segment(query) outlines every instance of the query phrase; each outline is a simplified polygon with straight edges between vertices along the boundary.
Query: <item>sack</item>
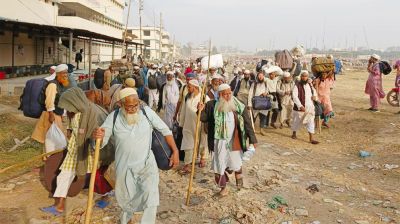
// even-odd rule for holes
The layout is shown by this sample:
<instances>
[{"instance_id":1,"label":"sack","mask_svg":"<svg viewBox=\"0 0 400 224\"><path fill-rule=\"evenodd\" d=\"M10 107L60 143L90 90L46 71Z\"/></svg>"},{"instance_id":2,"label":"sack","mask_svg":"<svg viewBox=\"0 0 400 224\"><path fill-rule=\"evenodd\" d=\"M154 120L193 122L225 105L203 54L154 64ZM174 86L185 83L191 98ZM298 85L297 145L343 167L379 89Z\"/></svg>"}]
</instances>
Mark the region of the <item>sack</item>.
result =
<instances>
[{"instance_id":1,"label":"sack","mask_svg":"<svg viewBox=\"0 0 400 224\"><path fill-rule=\"evenodd\" d=\"M94 85L95 85L97 89L101 89L104 85L105 79L104 81L104 76L105 70L101 69L102 68L97 68L94 74Z\"/></svg>"},{"instance_id":2,"label":"sack","mask_svg":"<svg viewBox=\"0 0 400 224\"><path fill-rule=\"evenodd\" d=\"M385 75L387 75L391 73L392 69L390 65L387 61L380 61L379 64L380 71Z\"/></svg>"},{"instance_id":3,"label":"sack","mask_svg":"<svg viewBox=\"0 0 400 224\"><path fill-rule=\"evenodd\" d=\"M299 57L299 58L304 56L306 52L303 46L302 45L298 45L292 49L291 52L292 55L295 56Z\"/></svg>"},{"instance_id":4,"label":"sack","mask_svg":"<svg viewBox=\"0 0 400 224\"><path fill-rule=\"evenodd\" d=\"M168 170L172 168L169 165L169 160L172 154L172 151L166 141L165 138L158 130L154 129L154 127L148 117L143 107L141 107L141 109L143 113L152 127L153 128L152 135L152 143L151 148L155 157L155 159L157 163L158 168L162 170Z\"/></svg>"},{"instance_id":5,"label":"sack","mask_svg":"<svg viewBox=\"0 0 400 224\"><path fill-rule=\"evenodd\" d=\"M324 114L324 109L323 105L319 102L317 101L312 102L314 103L315 111L315 116L320 116Z\"/></svg>"},{"instance_id":6,"label":"sack","mask_svg":"<svg viewBox=\"0 0 400 224\"><path fill-rule=\"evenodd\" d=\"M39 118L44 110L45 110L45 91L49 83L46 79L40 78L36 79L32 79L27 81L25 87L23 91L23 93L20 98L20 106L18 109L23 111L24 116L32 118Z\"/></svg>"},{"instance_id":7,"label":"sack","mask_svg":"<svg viewBox=\"0 0 400 224\"><path fill-rule=\"evenodd\" d=\"M66 138L64 134L58 127L54 121L46 133L45 145L45 149L46 153L48 153L56 150L63 149L67 146L67 142Z\"/></svg>"},{"instance_id":8,"label":"sack","mask_svg":"<svg viewBox=\"0 0 400 224\"><path fill-rule=\"evenodd\" d=\"M91 90L85 91L85 94L88 99L92 102L102 107L107 110L108 110L109 107L111 103L111 99L109 95L105 93L104 92L103 90L99 89L97 90Z\"/></svg>"},{"instance_id":9,"label":"sack","mask_svg":"<svg viewBox=\"0 0 400 224\"><path fill-rule=\"evenodd\" d=\"M335 74L334 72L335 75L340 73L342 68L342 62L341 64L340 60L335 59L334 61L335 67Z\"/></svg>"},{"instance_id":10,"label":"sack","mask_svg":"<svg viewBox=\"0 0 400 224\"><path fill-rule=\"evenodd\" d=\"M148 78L148 85L149 89L157 89L157 78L155 74L150 74Z\"/></svg>"},{"instance_id":11,"label":"sack","mask_svg":"<svg viewBox=\"0 0 400 224\"><path fill-rule=\"evenodd\" d=\"M105 174L107 170L108 167L107 166L103 166L96 170L95 180L94 191L95 192L103 195L111 191L113 188L106 178L105 179Z\"/></svg>"},{"instance_id":12,"label":"sack","mask_svg":"<svg viewBox=\"0 0 400 224\"><path fill-rule=\"evenodd\" d=\"M335 67L334 60L323 57L319 58L318 57L312 60L312 71L314 74L326 72L333 72L335 71Z\"/></svg>"},{"instance_id":13,"label":"sack","mask_svg":"<svg viewBox=\"0 0 400 224\"><path fill-rule=\"evenodd\" d=\"M217 68L221 68L225 65L223 63L223 58L221 54L217 54L215 55L211 55L210 58L210 66L208 66L209 57L207 56L202 58L201 61L201 66L203 70L208 70L209 67Z\"/></svg>"},{"instance_id":14,"label":"sack","mask_svg":"<svg viewBox=\"0 0 400 224\"><path fill-rule=\"evenodd\" d=\"M167 80L166 75L161 75L159 74L156 79L157 87L157 89L161 91L162 86L166 83Z\"/></svg>"},{"instance_id":15,"label":"sack","mask_svg":"<svg viewBox=\"0 0 400 224\"><path fill-rule=\"evenodd\" d=\"M287 50L282 50L284 51L276 52L275 55L275 61L281 69L286 70L291 69L293 65L293 59L289 51Z\"/></svg>"},{"instance_id":16,"label":"sack","mask_svg":"<svg viewBox=\"0 0 400 224\"><path fill-rule=\"evenodd\" d=\"M266 60L262 59L261 61L257 63L256 67L256 71L259 72L261 71L263 66L268 64L269 62Z\"/></svg>"}]
</instances>

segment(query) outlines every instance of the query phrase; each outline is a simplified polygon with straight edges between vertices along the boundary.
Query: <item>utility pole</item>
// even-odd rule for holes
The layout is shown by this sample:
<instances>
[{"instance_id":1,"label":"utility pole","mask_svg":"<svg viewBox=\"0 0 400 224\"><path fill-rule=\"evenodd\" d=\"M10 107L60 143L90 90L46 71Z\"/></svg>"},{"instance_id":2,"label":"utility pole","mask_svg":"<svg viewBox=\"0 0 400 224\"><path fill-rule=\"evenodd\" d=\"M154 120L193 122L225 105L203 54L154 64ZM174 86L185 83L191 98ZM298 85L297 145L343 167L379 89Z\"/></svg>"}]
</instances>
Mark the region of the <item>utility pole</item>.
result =
<instances>
[{"instance_id":1,"label":"utility pole","mask_svg":"<svg viewBox=\"0 0 400 224\"><path fill-rule=\"evenodd\" d=\"M140 43L144 42L142 40L142 12L144 8L143 7L143 0L139 0L139 43ZM142 45L140 48L142 50L140 51L142 59L144 58Z\"/></svg>"},{"instance_id":2,"label":"utility pole","mask_svg":"<svg viewBox=\"0 0 400 224\"><path fill-rule=\"evenodd\" d=\"M153 18L154 18L153 20L154 24L153 28L154 32L154 40L153 38L154 42L154 59L155 59L159 58L157 56L157 49L156 45L157 43L157 39L156 32L157 34L156 25L156 20L155 11L153 11Z\"/></svg>"},{"instance_id":3,"label":"utility pole","mask_svg":"<svg viewBox=\"0 0 400 224\"><path fill-rule=\"evenodd\" d=\"M162 14L160 11L160 29L159 44L159 56L161 62L162 56Z\"/></svg>"}]
</instances>

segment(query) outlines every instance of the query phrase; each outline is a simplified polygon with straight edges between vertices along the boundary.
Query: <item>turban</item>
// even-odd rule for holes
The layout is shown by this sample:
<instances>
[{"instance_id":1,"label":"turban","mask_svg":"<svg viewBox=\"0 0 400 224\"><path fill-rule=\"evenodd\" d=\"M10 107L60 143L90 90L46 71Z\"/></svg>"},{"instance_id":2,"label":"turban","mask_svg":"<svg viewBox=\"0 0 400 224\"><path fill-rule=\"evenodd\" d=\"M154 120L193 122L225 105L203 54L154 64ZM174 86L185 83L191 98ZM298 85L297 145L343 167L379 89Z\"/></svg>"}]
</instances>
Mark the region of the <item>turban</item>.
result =
<instances>
[{"instance_id":1,"label":"turban","mask_svg":"<svg viewBox=\"0 0 400 224\"><path fill-rule=\"evenodd\" d=\"M199 82L196 80L190 80L189 83L190 84L197 87L200 87Z\"/></svg>"},{"instance_id":2,"label":"turban","mask_svg":"<svg viewBox=\"0 0 400 224\"><path fill-rule=\"evenodd\" d=\"M125 88L121 90L120 91L120 98L121 100L129 96L133 95L137 95L137 91L135 89L131 88Z\"/></svg>"},{"instance_id":3,"label":"turban","mask_svg":"<svg viewBox=\"0 0 400 224\"><path fill-rule=\"evenodd\" d=\"M283 72L281 68L277 66L272 66L264 70L266 74L270 74L276 72L279 74L277 75L282 75Z\"/></svg>"},{"instance_id":4,"label":"turban","mask_svg":"<svg viewBox=\"0 0 400 224\"><path fill-rule=\"evenodd\" d=\"M216 74L212 76L212 80L215 79L219 79L224 80L224 79L221 75L217 74Z\"/></svg>"},{"instance_id":5,"label":"turban","mask_svg":"<svg viewBox=\"0 0 400 224\"><path fill-rule=\"evenodd\" d=\"M307 74L307 76L309 76L309 72L306 70L301 70L300 75Z\"/></svg>"},{"instance_id":6,"label":"turban","mask_svg":"<svg viewBox=\"0 0 400 224\"><path fill-rule=\"evenodd\" d=\"M139 70L141 68L138 66L134 66L133 69L135 70Z\"/></svg>"},{"instance_id":7,"label":"turban","mask_svg":"<svg viewBox=\"0 0 400 224\"><path fill-rule=\"evenodd\" d=\"M245 69L244 74L250 74L250 70L246 70Z\"/></svg>"},{"instance_id":8,"label":"turban","mask_svg":"<svg viewBox=\"0 0 400 224\"><path fill-rule=\"evenodd\" d=\"M380 56L376 54L372 54L371 57L379 61L380 59L381 61L381 57Z\"/></svg>"},{"instance_id":9,"label":"turban","mask_svg":"<svg viewBox=\"0 0 400 224\"><path fill-rule=\"evenodd\" d=\"M291 76L289 72L283 72L283 77L287 78Z\"/></svg>"},{"instance_id":10,"label":"turban","mask_svg":"<svg viewBox=\"0 0 400 224\"><path fill-rule=\"evenodd\" d=\"M52 66L49 68L55 70L57 66Z\"/></svg>"},{"instance_id":11,"label":"turban","mask_svg":"<svg viewBox=\"0 0 400 224\"><path fill-rule=\"evenodd\" d=\"M68 71L68 66L65 64L61 64L57 66L56 67L55 72L57 73L65 71Z\"/></svg>"},{"instance_id":12,"label":"turban","mask_svg":"<svg viewBox=\"0 0 400 224\"><path fill-rule=\"evenodd\" d=\"M225 90L230 89L230 86L228 84L224 83L225 84L221 84L218 88L218 92L224 91Z\"/></svg>"},{"instance_id":13,"label":"turban","mask_svg":"<svg viewBox=\"0 0 400 224\"><path fill-rule=\"evenodd\" d=\"M166 72L167 77L169 75L174 76L174 72L170 71Z\"/></svg>"},{"instance_id":14,"label":"turban","mask_svg":"<svg viewBox=\"0 0 400 224\"><path fill-rule=\"evenodd\" d=\"M125 81L125 86L133 88L134 86L135 88L135 80L132 78L127 78Z\"/></svg>"}]
</instances>

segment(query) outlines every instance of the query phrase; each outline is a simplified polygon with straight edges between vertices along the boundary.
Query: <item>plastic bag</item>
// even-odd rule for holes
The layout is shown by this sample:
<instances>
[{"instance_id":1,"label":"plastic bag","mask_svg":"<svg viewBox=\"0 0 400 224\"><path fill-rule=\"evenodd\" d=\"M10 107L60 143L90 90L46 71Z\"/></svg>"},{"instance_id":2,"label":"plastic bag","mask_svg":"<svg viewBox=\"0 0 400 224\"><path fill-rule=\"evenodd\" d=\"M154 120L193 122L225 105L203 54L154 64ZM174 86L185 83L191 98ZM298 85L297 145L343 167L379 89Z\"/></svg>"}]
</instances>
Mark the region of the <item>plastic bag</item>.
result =
<instances>
[{"instance_id":1,"label":"plastic bag","mask_svg":"<svg viewBox=\"0 0 400 224\"><path fill-rule=\"evenodd\" d=\"M67 142L66 137L64 134L56 124L56 123L52 122L54 123L52 124L47 132L45 142L45 147L46 153L51 152L56 150L65 148L67 146Z\"/></svg>"}]
</instances>

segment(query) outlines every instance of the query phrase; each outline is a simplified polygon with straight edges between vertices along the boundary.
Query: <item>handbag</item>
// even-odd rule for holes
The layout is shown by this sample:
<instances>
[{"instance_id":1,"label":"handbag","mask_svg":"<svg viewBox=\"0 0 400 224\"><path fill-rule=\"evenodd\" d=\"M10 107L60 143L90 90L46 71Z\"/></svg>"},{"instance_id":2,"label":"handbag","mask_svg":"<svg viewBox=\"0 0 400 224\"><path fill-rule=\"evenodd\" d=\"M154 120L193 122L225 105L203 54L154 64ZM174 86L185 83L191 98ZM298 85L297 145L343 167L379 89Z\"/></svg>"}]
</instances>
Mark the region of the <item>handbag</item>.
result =
<instances>
[{"instance_id":1,"label":"handbag","mask_svg":"<svg viewBox=\"0 0 400 224\"><path fill-rule=\"evenodd\" d=\"M258 83L254 82L253 95L252 101L252 105L255 111L256 110L270 110L272 107L272 103L271 105L270 99L269 97L259 96L254 96L256 91L257 84ZM266 87L266 83L264 83L265 85Z\"/></svg>"},{"instance_id":2,"label":"handbag","mask_svg":"<svg viewBox=\"0 0 400 224\"><path fill-rule=\"evenodd\" d=\"M158 130L154 129L154 127L148 117L145 111L143 106L139 107L148 121L152 128L152 136L151 149L155 157L156 162L159 169L164 170L168 170L172 168L173 167L169 166L170 158L172 155L172 151L165 139L165 138ZM118 109L114 111L113 124L113 133L112 133L114 136L114 127L118 113L119 113L119 109Z\"/></svg>"}]
</instances>

